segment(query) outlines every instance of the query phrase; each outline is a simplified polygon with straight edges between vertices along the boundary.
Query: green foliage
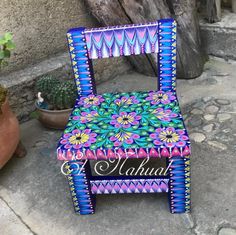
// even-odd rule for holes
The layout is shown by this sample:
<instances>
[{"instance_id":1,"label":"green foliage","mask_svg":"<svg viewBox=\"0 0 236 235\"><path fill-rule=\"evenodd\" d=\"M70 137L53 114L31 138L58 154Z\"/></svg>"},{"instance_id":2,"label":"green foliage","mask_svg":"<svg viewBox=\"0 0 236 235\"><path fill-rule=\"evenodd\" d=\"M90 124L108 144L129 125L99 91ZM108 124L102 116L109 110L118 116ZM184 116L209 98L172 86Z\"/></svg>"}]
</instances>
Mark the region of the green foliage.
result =
<instances>
[{"instance_id":1,"label":"green foliage","mask_svg":"<svg viewBox=\"0 0 236 235\"><path fill-rule=\"evenodd\" d=\"M41 92L42 93L42 97L46 99L46 101L49 101L50 99L50 95L53 87L54 87L60 83L61 82L57 79L51 76L45 76L43 77L38 80L37 80L36 84L36 88L37 92Z\"/></svg>"},{"instance_id":2,"label":"green foliage","mask_svg":"<svg viewBox=\"0 0 236 235\"><path fill-rule=\"evenodd\" d=\"M7 63L6 59L10 58L11 54L11 52L14 48L15 50L15 45L12 40L12 34L8 32L6 33L2 36L0 36L0 70L2 66L7 65Z\"/></svg>"},{"instance_id":3,"label":"green foliage","mask_svg":"<svg viewBox=\"0 0 236 235\"><path fill-rule=\"evenodd\" d=\"M2 66L7 65L7 63L6 59L10 58L12 49L15 49L15 45L12 40L12 34L8 32L1 36L0 37L0 71L2 67ZM5 100L7 95L7 91L4 87L0 85L0 109ZM0 115L1 113L1 108L0 110Z\"/></svg>"},{"instance_id":4,"label":"green foliage","mask_svg":"<svg viewBox=\"0 0 236 235\"><path fill-rule=\"evenodd\" d=\"M77 97L77 92L76 87L74 81L64 81L54 86L51 92L50 99L51 103L54 107L55 108L61 110L61 109L65 109L72 108L74 105L75 101Z\"/></svg>"}]
</instances>

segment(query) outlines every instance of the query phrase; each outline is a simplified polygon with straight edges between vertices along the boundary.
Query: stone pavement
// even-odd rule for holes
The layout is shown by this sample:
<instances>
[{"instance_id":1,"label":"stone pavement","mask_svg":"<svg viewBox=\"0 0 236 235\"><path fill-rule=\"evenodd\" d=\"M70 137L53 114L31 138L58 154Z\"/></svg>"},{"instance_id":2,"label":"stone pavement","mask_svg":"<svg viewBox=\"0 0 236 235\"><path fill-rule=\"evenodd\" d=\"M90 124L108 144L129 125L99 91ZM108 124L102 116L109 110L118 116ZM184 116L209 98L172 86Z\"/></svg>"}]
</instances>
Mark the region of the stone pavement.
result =
<instances>
[{"instance_id":1,"label":"stone pavement","mask_svg":"<svg viewBox=\"0 0 236 235\"><path fill-rule=\"evenodd\" d=\"M236 64L232 62L226 62L213 58L205 65L205 70L201 77L193 80L178 80L178 88L179 98L186 123L192 142L192 214L173 215L169 213L166 195L157 194L139 195L105 195L97 196L97 209L95 214L90 216L79 216L74 214L66 180L60 172L60 163L56 159L55 149L61 132L43 128L35 119L21 125L22 139L28 150L28 156L22 159L12 159L0 172L0 235L31 234L47 235L108 234L148 234L163 235L204 234L209 235L213 234L230 235L236 234L236 179L235 175L236 157ZM107 91L112 92L134 90L154 90L156 78L148 77L135 73L131 73L102 84L98 88L99 92Z\"/></svg>"}]
</instances>

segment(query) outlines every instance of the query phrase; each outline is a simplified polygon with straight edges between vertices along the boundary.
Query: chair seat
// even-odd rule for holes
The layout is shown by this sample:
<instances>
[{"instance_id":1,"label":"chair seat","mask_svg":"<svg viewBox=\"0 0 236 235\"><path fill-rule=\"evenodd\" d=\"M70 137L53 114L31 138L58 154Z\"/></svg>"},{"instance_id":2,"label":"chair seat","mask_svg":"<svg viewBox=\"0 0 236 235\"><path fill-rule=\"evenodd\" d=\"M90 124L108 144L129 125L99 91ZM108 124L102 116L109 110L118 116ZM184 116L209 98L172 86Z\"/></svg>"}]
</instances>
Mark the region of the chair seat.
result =
<instances>
[{"instance_id":1,"label":"chair seat","mask_svg":"<svg viewBox=\"0 0 236 235\"><path fill-rule=\"evenodd\" d=\"M57 153L59 160L94 159L98 160L101 159L132 158L161 157L185 156L190 154L190 142L184 124L175 92L153 91L148 92L110 93L105 93L101 95L93 95L83 96L78 99L75 106L63 135L60 140Z\"/></svg>"}]
</instances>

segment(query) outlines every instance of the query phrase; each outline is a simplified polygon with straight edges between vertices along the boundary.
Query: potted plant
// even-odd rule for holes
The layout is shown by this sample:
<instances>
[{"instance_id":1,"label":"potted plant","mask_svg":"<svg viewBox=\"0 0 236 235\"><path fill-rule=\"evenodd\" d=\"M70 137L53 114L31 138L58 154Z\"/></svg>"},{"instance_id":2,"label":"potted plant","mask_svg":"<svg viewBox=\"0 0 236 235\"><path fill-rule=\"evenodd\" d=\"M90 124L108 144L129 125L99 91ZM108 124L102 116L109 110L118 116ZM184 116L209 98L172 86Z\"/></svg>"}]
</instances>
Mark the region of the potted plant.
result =
<instances>
[{"instance_id":1,"label":"potted plant","mask_svg":"<svg viewBox=\"0 0 236 235\"><path fill-rule=\"evenodd\" d=\"M73 80L61 81L51 76L46 76L39 79L36 83L36 89L38 98L35 104L38 116L39 121L45 126L50 128L59 129L64 129L68 121L69 116L75 103L77 96L77 92L75 84Z\"/></svg>"},{"instance_id":2,"label":"potted plant","mask_svg":"<svg viewBox=\"0 0 236 235\"><path fill-rule=\"evenodd\" d=\"M19 123L16 117L11 110L8 100L7 93L7 89L0 85L0 168L2 168L5 164L13 155L16 150L21 157L25 154L25 149L23 152L17 148L19 142L20 134ZM0 37L0 72L3 66L7 65L6 59L10 58L11 52L15 47L15 45L12 40L12 33L6 33Z\"/></svg>"}]
</instances>

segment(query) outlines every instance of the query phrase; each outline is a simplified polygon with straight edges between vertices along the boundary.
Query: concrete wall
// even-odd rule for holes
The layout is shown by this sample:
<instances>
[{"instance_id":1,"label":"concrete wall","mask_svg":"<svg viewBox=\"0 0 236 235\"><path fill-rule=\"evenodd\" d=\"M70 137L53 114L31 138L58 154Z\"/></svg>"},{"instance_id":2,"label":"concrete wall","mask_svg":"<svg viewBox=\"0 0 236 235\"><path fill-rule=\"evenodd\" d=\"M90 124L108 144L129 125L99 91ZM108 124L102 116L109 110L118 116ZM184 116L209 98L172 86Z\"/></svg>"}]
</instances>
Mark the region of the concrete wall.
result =
<instances>
[{"instance_id":1,"label":"concrete wall","mask_svg":"<svg viewBox=\"0 0 236 235\"><path fill-rule=\"evenodd\" d=\"M208 55L212 55L217 57L221 57L225 59L229 59L236 60L236 14L231 12L227 10L223 10L222 13L222 17L221 21L213 24L208 23L203 19L200 21L201 33L202 40L204 48L206 51Z\"/></svg>"},{"instance_id":2,"label":"concrete wall","mask_svg":"<svg viewBox=\"0 0 236 235\"><path fill-rule=\"evenodd\" d=\"M28 66L30 64L36 63L48 57L55 55L55 54L66 50L66 40L65 36L68 29L72 27L85 26L93 26L97 24L93 17L87 13L83 0L0 0L0 35L4 32L9 31L13 33L16 46L13 56L7 69L10 70L14 70Z\"/></svg>"}]
</instances>

